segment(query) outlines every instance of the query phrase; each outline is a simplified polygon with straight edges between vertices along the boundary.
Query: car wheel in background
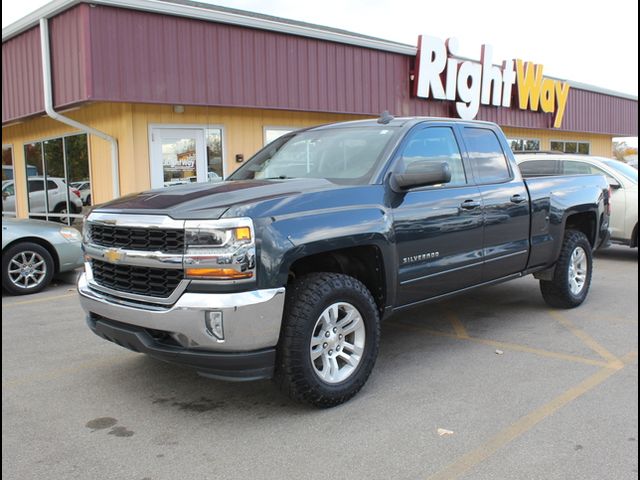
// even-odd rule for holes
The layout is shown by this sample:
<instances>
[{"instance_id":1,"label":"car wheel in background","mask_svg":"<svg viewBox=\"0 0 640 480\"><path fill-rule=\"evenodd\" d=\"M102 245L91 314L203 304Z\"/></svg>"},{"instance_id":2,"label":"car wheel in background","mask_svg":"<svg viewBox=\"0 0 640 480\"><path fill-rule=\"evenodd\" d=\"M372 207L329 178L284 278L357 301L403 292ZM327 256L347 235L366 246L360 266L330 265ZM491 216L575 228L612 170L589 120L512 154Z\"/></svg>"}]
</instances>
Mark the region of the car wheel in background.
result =
<instances>
[{"instance_id":1,"label":"car wheel in background","mask_svg":"<svg viewBox=\"0 0 640 480\"><path fill-rule=\"evenodd\" d=\"M53 218L53 220L67 225L69 224L70 217L64 215L68 214L69 214L69 210L67 207L66 203L59 203L54 209L54 213L63 215L63 216ZM75 213L75 207L71 204L71 213Z\"/></svg>"},{"instance_id":2,"label":"car wheel in background","mask_svg":"<svg viewBox=\"0 0 640 480\"><path fill-rule=\"evenodd\" d=\"M11 246L3 253L2 260L2 283L4 288L11 293L17 295L22 295L40 292L50 283L54 273L54 261L50 253L43 246L29 242L23 242Z\"/></svg>"}]
</instances>

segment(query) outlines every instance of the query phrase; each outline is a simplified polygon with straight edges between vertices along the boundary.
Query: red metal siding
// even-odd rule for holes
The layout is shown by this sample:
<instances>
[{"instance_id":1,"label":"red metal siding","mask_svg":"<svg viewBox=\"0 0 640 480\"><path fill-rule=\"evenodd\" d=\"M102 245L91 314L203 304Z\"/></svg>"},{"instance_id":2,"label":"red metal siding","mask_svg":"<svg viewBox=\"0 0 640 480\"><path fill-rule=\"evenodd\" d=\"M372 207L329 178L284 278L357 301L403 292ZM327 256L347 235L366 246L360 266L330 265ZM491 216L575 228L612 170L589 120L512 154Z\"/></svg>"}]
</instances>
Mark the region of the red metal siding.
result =
<instances>
[{"instance_id":1,"label":"red metal siding","mask_svg":"<svg viewBox=\"0 0 640 480\"><path fill-rule=\"evenodd\" d=\"M55 106L60 108L90 99L91 74L89 53L87 48L89 44L88 19L89 5L81 4L53 18L49 23L50 45L52 69L53 96ZM44 99L39 26L2 43L2 124L44 112Z\"/></svg>"},{"instance_id":2,"label":"red metal siding","mask_svg":"<svg viewBox=\"0 0 640 480\"><path fill-rule=\"evenodd\" d=\"M50 21L49 28L52 75L53 97L57 108L90 98L90 61L87 50L88 42L88 11L90 7L86 4L82 4L57 16Z\"/></svg>"},{"instance_id":3,"label":"red metal siding","mask_svg":"<svg viewBox=\"0 0 640 480\"><path fill-rule=\"evenodd\" d=\"M58 107L86 100L121 102L243 107L372 115L388 110L395 115L456 117L454 102L426 100L411 97L409 75L414 61L413 57L332 42L197 20L96 5L81 4L53 19L51 25L54 101ZM43 111L40 66L38 28L3 43L3 123ZM638 129L638 101L573 88L570 93L562 130L635 136ZM552 127L552 115L541 113L482 106L477 117L506 126L539 129Z\"/></svg>"},{"instance_id":4,"label":"red metal siding","mask_svg":"<svg viewBox=\"0 0 640 480\"><path fill-rule=\"evenodd\" d=\"M42 69L40 43L40 32L38 26L2 44L2 123L16 119L42 112L44 108L44 97L42 83Z\"/></svg>"}]
</instances>

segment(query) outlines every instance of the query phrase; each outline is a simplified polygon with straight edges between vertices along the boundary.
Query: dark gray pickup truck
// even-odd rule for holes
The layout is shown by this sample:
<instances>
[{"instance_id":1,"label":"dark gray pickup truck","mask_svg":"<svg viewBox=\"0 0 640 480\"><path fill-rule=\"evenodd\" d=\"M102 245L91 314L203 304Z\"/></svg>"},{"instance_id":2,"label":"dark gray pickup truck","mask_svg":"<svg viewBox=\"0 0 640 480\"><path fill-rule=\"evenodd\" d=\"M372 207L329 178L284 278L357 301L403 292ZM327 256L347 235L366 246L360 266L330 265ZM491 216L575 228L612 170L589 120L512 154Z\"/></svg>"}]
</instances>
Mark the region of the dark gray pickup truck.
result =
<instances>
[{"instance_id":1,"label":"dark gray pickup truck","mask_svg":"<svg viewBox=\"0 0 640 480\"><path fill-rule=\"evenodd\" d=\"M594 175L523 180L501 129L490 123L422 118L384 118L329 125L294 132L270 143L224 182L171 187L123 197L95 208L85 221L84 244L87 265L77 287L89 326L97 335L127 348L166 361L189 366L208 377L238 380L273 378L290 397L322 407L338 405L355 395L367 380L377 356L381 321L398 311L480 287L531 274L539 278L543 297L553 307L568 308L580 305L588 294L592 272L592 251L608 242L608 185L604 177Z\"/></svg>"}]
</instances>

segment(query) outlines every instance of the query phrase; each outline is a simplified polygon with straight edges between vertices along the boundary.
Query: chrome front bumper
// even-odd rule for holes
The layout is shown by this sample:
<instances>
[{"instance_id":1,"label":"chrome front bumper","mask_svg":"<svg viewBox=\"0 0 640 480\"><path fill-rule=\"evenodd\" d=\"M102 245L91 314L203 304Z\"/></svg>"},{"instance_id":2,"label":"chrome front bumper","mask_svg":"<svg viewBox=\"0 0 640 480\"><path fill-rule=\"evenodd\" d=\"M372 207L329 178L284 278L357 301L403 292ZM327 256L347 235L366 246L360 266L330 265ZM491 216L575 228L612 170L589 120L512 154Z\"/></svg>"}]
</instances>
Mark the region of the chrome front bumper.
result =
<instances>
[{"instance_id":1,"label":"chrome front bumper","mask_svg":"<svg viewBox=\"0 0 640 480\"><path fill-rule=\"evenodd\" d=\"M93 289L89 285L86 274L82 274L78 282L81 305L90 317L98 317L146 329L167 333L183 348L192 351L231 352L245 352L274 347L278 341L282 319L285 295L285 287L228 294L183 293L172 306L143 304L122 298L114 297ZM205 314L212 311L223 312L224 340L220 340L208 332L205 323Z\"/></svg>"}]
</instances>

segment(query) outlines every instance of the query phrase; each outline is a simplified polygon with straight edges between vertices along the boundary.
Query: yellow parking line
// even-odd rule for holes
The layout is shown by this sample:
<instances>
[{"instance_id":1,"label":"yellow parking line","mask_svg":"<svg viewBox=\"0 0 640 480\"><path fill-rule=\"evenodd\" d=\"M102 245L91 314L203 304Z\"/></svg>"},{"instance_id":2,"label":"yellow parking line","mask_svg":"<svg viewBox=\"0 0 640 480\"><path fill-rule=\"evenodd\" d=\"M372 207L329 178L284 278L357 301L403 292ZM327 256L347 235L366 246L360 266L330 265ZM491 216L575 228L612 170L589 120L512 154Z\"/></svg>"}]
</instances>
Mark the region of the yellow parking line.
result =
<instances>
[{"instance_id":1,"label":"yellow parking line","mask_svg":"<svg viewBox=\"0 0 640 480\"><path fill-rule=\"evenodd\" d=\"M552 317L566 328L575 336L582 341L582 343L595 352L604 359L608 361L613 367L620 366L620 360L614 355L601 345L592 337L575 325L567 318L556 311L550 309L549 313Z\"/></svg>"},{"instance_id":2,"label":"yellow parking line","mask_svg":"<svg viewBox=\"0 0 640 480\"><path fill-rule=\"evenodd\" d=\"M470 337L466 329L460 320L458 316L449 310L444 311L452 325L457 337L466 339Z\"/></svg>"},{"instance_id":3,"label":"yellow parking line","mask_svg":"<svg viewBox=\"0 0 640 480\"><path fill-rule=\"evenodd\" d=\"M633 351L628 353L622 357L620 359L623 364L626 365L633 363L638 357L638 351Z\"/></svg>"},{"instance_id":4,"label":"yellow parking line","mask_svg":"<svg viewBox=\"0 0 640 480\"><path fill-rule=\"evenodd\" d=\"M447 333L399 322L387 322L387 324L393 325L407 330L423 332L435 336L442 336L487 345L501 349L524 352L534 354L540 356L578 363L601 367L606 367L611 365L609 363L573 355L531 347L524 345L486 339L475 337L460 337L456 334Z\"/></svg>"},{"instance_id":5,"label":"yellow parking line","mask_svg":"<svg viewBox=\"0 0 640 480\"><path fill-rule=\"evenodd\" d=\"M452 480L459 477L495 453L504 446L531 429L543 420L599 385L621 369L619 368L606 367L599 370L579 384L567 390L549 402L532 412L524 416L503 430L499 432L482 445L475 449L463 455L457 460L440 471L430 476L427 480Z\"/></svg>"},{"instance_id":6,"label":"yellow parking line","mask_svg":"<svg viewBox=\"0 0 640 480\"><path fill-rule=\"evenodd\" d=\"M7 303L3 302L2 304L2 308L11 307L29 304L37 303L64 298L70 297L77 296L77 293L74 288L74 292L55 296L51 296L41 297L34 299L23 301Z\"/></svg>"}]
</instances>

